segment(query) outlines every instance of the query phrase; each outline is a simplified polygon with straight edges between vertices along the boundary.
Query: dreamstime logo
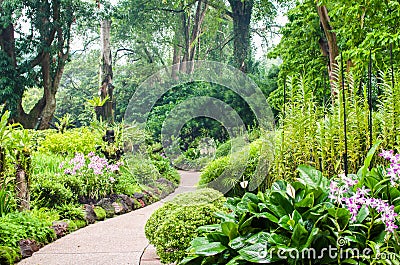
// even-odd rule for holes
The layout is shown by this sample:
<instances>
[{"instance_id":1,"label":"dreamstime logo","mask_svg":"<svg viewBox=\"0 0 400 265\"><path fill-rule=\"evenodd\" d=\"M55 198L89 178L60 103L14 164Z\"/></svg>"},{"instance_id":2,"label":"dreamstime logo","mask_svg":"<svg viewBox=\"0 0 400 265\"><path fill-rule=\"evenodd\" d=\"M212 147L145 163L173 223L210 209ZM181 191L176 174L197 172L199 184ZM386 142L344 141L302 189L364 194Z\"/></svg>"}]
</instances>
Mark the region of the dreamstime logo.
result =
<instances>
[{"instance_id":1,"label":"dreamstime logo","mask_svg":"<svg viewBox=\"0 0 400 265\"><path fill-rule=\"evenodd\" d=\"M328 245L328 247L323 248L319 250L312 248L305 248L301 250L294 248L289 248L273 247L269 248L266 246L260 247L257 254L256 253L257 258L272 260L275 257L282 260L288 259L299 260L318 260L327 259L336 260L340 257L341 260L354 258L358 258L362 257L367 259L380 260L394 260L396 254L387 252L380 252L374 253L372 249L368 248L361 249L355 248L349 248L347 239L339 236L336 246Z\"/></svg>"},{"instance_id":2,"label":"dreamstime logo","mask_svg":"<svg viewBox=\"0 0 400 265\"><path fill-rule=\"evenodd\" d=\"M219 85L229 89L242 98L251 109L261 130L269 132L271 139L273 139L274 122L272 113L265 97L261 90L252 80L239 70L225 64L209 61L191 61L193 70L190 74L180 73L177 78L173 78L171 73L179 67L174 65L162 69L145 80L136 90L128 105L124 119L128 124L134 122L144 128L149 119L149 115L158 100L162 98L165 93L173 88L195 82L204 82ZM180 131L187 122L198 117L206 117L218 121L227 131L230 139L240 136L245 142L248 137L247 129L240 115L228 104L216 98L204 96L192 96L179 104L169 111L161 129L161 139L164 151L171 162L183 152L177 146L175 140L179 138ZM230 155L231 163L236 166L234 171L225 171L215 180L208 185L226 194L233 186L232 179L240 180L249 160L249 148L237 141L233 141L231 147L231 154L241 150L240 158ZM254 178L248 185L248 190L255 190L264 179ZM259 160L258 171L262 167Z\"/></svg>"}]
</instances>

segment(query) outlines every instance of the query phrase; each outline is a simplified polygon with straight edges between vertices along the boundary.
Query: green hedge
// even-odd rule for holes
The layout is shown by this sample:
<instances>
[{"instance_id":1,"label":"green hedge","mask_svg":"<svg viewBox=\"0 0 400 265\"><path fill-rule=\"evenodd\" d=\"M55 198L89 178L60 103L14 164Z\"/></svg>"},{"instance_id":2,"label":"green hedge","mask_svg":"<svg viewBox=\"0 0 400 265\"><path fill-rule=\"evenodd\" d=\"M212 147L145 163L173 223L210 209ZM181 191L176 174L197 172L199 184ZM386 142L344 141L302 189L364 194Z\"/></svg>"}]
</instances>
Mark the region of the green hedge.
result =
<instances>
[{"instance_id":1,"label":"green hedge","mask_svg":"<svg viewBox=\"0 0 400 265\"><path fill-rule=\"evenodd\" d=\"M155 211L147 222L145 229L146 236L152 244L156 247L158 255L163 263L170 263L181 260L185 255L185 251L194 237L198 236L197 228L203 225L219 222L213 213L221 210L225 199L221 193L212 189L201 189L196 191L178 195L172 200L166 203L160 208Z\"/></svg>"}]
</instances>

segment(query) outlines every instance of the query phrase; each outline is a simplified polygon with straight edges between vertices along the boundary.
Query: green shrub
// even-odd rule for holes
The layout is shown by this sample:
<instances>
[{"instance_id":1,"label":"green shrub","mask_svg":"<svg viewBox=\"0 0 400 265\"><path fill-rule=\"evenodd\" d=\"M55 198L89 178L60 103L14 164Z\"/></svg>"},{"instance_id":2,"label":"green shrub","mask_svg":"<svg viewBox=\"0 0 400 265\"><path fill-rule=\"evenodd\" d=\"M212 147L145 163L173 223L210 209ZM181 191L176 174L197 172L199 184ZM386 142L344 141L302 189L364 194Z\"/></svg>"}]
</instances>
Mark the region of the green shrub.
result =
<instances>
[{"instance_id":1,"label":"green shrub","mask_svg":"<svg viewBox=\"0 0 400 265\"><path fill-rule=\"evenodd\" d=\"M216 151L215 156L217 158L224 157L229 155L231 151L231 140L229 140L219 145Z\"/></svg>"},{"instance_id":2,"label":"green shrub","mask_svg":"<svg viewBox=\"0 0 400 265\"><path fill-rule=\"evenodd\" d=\"M70 204L61 204L63 205L58 205L56 208L59 214L60 218L60 219L77 220L84 220L84 211L83 211L81 206L80 205Z\"/></svg>"},{"instance_id":3,"label":"green shrub","mask_svg":"<svg viewBox=\"0 0 400 265\"><path fill-rule=\"evenodd\" d=\"M202 156L198 158L193 159L185 156L186 155L179 155L173 162L173 163L177 168L181 168L185 170L191 170L198 171L202 169L208 164L212 161L213 158L209 156Z\"/></svg>"},{"instance_id":4,"label":"green shrub","mask_svg":"<svg viewBox=\"0 0 400 265\"><path fill-rule=\"evenodd\" d=\"M32 208L29 213L32 217L41 221L48 224L48 226L51 226L54 221L56 221L60 220L60 216L57 210L53 209L43 208L37 209L39 208Z\"/></svg>"},{"instance_id":5,"label":"green shrub","mask_svg":"<svg viewBox=\"0 0 400 265\"><path fill-rule=\"evenodd\" d=\"M215 160L204 168L200 176L199 185L206 185L215 180L224 172L225 176L221 181L221 186L214 186L218 189L223 189L227 187L229 191L225 194L228 196L241 196L250 188L263 190L271 181L272 176L268 174L269 166L273 158L271 156L273 151L267 140L263 139L258 139L229 156L221 157ZM244 180L250 182L249 186L245 189L240 186L240 182ZM255 188L251 183L256 183ZM256 169L258 165L260 168Z\"/></svg>"},{"instance_id":6,"label":"green shrub","mask_svg":"<svg viewBox=\"0 0 400 265\"><path fill-rule=\"evenodd\" d=\"M79 229L78 228L78 227L76 223L74 222L76 221L70 220L63 220L68 224L68 228L67 229L69 233L73 232Z\"/></svg>"},{"instance_id":7,"label":"green shrub","mask_svg":"<svg viewBox=\"0 0 400 265\"><path fill-rule=\"evenodd\" d=\"M46 244L54 240L56 236L53 230L49 228L49 222L41 220L33 216L28 212L18 212L9 214L4 217L0 218L0 245L5 246L16 248L20 247L19 246L19 241L22 239L33 239L39 243Z\"/></svg>"},{"instance_id":8,"label":"green shrub","mask_svg":"<svg viewBox=\"0 0 400 265\"><path fill-rule=\"evenodd\" d=\"M236 149L232 151L237 151L239 150L248 144L248 141L245 141L243 137L238 137L231 139L219 145L216 151L215 156L217 158L224 157L222 156L227 156L231 154L232 148L234 148Z\"/></svg>"},{"instance_id":9,"label":"green shrub","mask_svg":"<svg viewBox=\"0 0 400 265\"><path fill-rule=\"evenodd\" d=\"M62 205L66 201L77 202L77 195L72 192L64 183L64 179L58 174L53 175L51 174L39 174L32 177L31 192L31 197L34 202L34 205L38 207L45 207L52 208L58 205Z\"/></svg>"},{"instance_id":10,"label":"green shrub","mask_svg":"<svg viewBox=\"0 0 400 265\"><path fill-rule=\"evenodd\" d=\"M129 171L135 178L137 182L136 183L147 185L151 185L154 184L155 180L156 180L162 177L158 170L156 166L153 165L151 160L146 158L142 156L143 157L134 157L127 159L125 169L126 167Z\"/></svg>"},{"instance_id":11,"label":"green shrub","mask_svg":"<svg viewBox=\"0 0 400 265\"><path fill-rule=\"evenodd\" d=\"M5 246L0 246L0 264L3 265L12 265L16 262L15 261L20 259L19 249Z\"/></svg>"},{"instance_id":12,"label":"green shrub","mask_svg":"<svg viewBox=\"0 0 400 265\"><path fill-rule=\"evenodd\" d=\"M62 173L64 170L59 165L65 161L65 157L61 155L57 154L49 154L45 153L35 152L32 156L32 173L33 175L37 174L50 173Z\"/></svg>"},{"instance_id":13,"label":"green shrub","mask_svg":"<svg viewBox=\"0 0 400 265\"><path fill-rule=\"evenodd\" d=\"M11 184L11 180L7 179L2 180L0 177L0 217L5 215L9 213L13 210L14 210L14 203L15 205L14 195L12 191L13 188Z\"/></svg>"},{"instance_id":14,"label":"green shrub","mask_svg":"<svg viewBox=\"0 0 400 265\"><path fill-rule=\"evenodd\" d=\"M46 135L45 139L41 142L41 146L37 149L43 153L49 153L67 155L72 155L78 152L86 154L90 152L95 150L96 146L102 144L102 135L93 131L86 127L82 127L80 128L75 128L67 131L63 133L54 133Z\"/></svg>"},{"instance_id":15,"label":"green shrub","mask_svg":"<svg viewBox=\"0 0 400 265\"><path fill-rule=\"evenodd\" d=\"M169 159L164 157L157 153L158 154L152 154L150 157L153 164L157 169L162 176L164 178L172 182L177 185L180 183L180 176L176 169L173 168L170 163Z\"/></svg>"},{"instance_id":16,"label":"green shrub","mask_svg":"<svg viewBox=\"0 0 400 265\"><path fill-rule=\"evenodd\" d=\"M178 186L180 182L180 175L177 170L170 166L168 171L162 173L162 177L170 181L176 185L174 186Z\"/></svg>"},{"instance_id":17,"label":"green shrub","mask_svg":"<svg viewBox=\"0 0 400 265\"><path fill-rule=\"evenodd\" d=\"M201 172L200 178L199 185L204 185L209 183L215 179L222 174L226 167L228 167L230 158L229 156L225 156L217 159L213 161L204 168Z\"/></svg>"},{"instance_id":18,"label":"green shrub","mask_svg":"<svg viewBox=\"0 0 400 265\"><path fill-rule=\"evenodd\" d=\"M74 220L74 222L78 230L79 229L85 227L87 224L88 223L84 220Z\"/></svg>"},{"instance_id":19,"label":"green shrub","mask_svg":"<svg viewBox=\"0 0 400 265\"><path fill-rule=\"evenodd\" d=\"M160 208L155 211L147 222L145 229L146 236L149 240L151 244L155 245L158 254L163 263L169 263L181 260L184 257L186 248L189 246L191 239L198 235L197 228L202 225L216 223L217 220L213 212L221 209L225 200L223 196L220 192L210 189L201 189L196 191L178 195L172 200L166 203Z\"/></svg>"},{"instance_id":20,"label":"green shrub","mask_svg":"<svg viewBox=\"0 0 400 265\"><path fill-rule=\"evenodd\" d=\"M106 211L102 208L99 206L95 206L94 209L93 209L96 215L96 220L104 220L106 217Z\"/></svg>"},{"instance_id":21,"label":"green shrub","mask_svg":"<svg viewBox=\"0 0 400 265\"><path fill-rule=\"evenodd\" d=\"M136 177L133 173L127 166L124 166L120 168L120 172L114 184L114 193L119 194L124 194L129 196L133 196L135 194L133 193L138 193L142 192L142 189L138 183Z\"/></svg>"}]
</instances>

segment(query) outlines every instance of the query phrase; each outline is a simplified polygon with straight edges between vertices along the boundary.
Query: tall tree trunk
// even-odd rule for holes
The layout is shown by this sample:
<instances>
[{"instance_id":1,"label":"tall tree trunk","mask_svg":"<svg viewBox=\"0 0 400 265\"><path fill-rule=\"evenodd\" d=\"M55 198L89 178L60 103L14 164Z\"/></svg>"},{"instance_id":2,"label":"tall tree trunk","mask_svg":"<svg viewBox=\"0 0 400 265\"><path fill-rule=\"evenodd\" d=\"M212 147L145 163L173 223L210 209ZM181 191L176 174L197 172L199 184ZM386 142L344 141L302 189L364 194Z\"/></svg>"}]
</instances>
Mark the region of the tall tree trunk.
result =
<instances>
[{"instance_id":1,"label":"tall tree trunk","mask_svg":"<svg viewBox=\"0 0 400 265\"><path fill-rule=\"evenodd\" d=\"M337 40L336 35L333 30L330 24L330 18L326 6L317 6L317 11L320 19L320 23L322 27L327 41L328 49L328 60L329 58L328 66L328 70L331 87L332 102L334 101L337 95L337 91L334 88L334 82L338 81L333 72L336 67L337 67L337 63L336 59L339 54L339 50L337 44Z\"/></svg>"},{"instance_id":2,"label":"tall tree trunk","mask_svg":"<svg viewBox=\"0 0 400 265\"><path fill-rule=\"evenodd\" d=\"M198 0L196 10L193 21L193 27L191 27L191 16L183 13L182 18L183 27L185 43L185 52L182 61L180 71L188 73L192 73L194 69L193 68L193 63L191 63L194 59L197 44L201 31L201 26L204 20L205 15L208 7L207 0Z\"/></svg>"},{"instance_id":3,"label":"tall tree trunk","mask_svg":"<svg viewBox=\"0 0 400 265\"><path fill-rule=\"evenodd\" d=\"M102 100L108 96L111 98L105 103L104 108L104 119L113 122L113 88L112 81L113 77L112 64L111 43L110 39L111 25L111 20L103 20L101 23L101 64L100 75L101 85L100 89Z\"/></svg>"},{"instance_id":4,"label":"tall tree trunk","mask_svg":"<svg viewBox=\"0 0 400 265\"><path fill-rule=\"evenodd\" d=\"M18 200L17 205L18 203L18 209L21 211L30 209L30 177L31 159L29 151L19 151L17 155L16 168L16 172L15 181L16 185L15 187Z\"/></svg>"},{"instance_id":5,"label":"tall tree trunk","mask_svg":"<svg viewBox=\"0 0 400 265\"><path fill-rule=\"evenodd\" d=\"M197 48L199 48L198 41L201 31L201 26L204 20L205 15L208 7L207 0L204 0L204 4L203 5L203 0L199 0L197 6L192 30L188 52L189 58L188 56L189 61L193 61L195 56L196 49L196 45L197 43ZM187 70L187 73L192 73L194 69L193 68L193 64L192 62Z\"/></svg>"},{"instance_id":6,"label":"tall tree trunk","mask_svg":"<svg viewBox=\"0 0 400 265\"><path fill-rule=\"evenodd\" d=\"M174 80L178 80L178 73L180 68L180 64L181 48L176 44L174 45L173 56L173 64L172 69L171 76Z\"/></svg>"},{"instance_id":7,"label":"tall tree trunk","mask_svg":"<svg viewBox=\"0 0 400 265\"><path fill-rule=\"evenodd\" d=\"M180 71L183 72L187 72L187 61L189 60L190 46L190 38L189 34L190 30L190 14L186 14L184 11L182 14L182 22L183 34L185 43L184 44L184 48L185 48L182 60L180 66Z\"/></svg>"},{"instance_id":8,"label":"tall tree trunk","mask_svg":"<svg viewBox=\"0 0 400 265\"><path fill-rule=\"evenodd\" d=\"M232 11L233 24L234 36L234 65L239 69L244 72L248 71L247 70L246 60L248 59L250 47L250 23L254 2L254 0L228 0L230 4Z\"/></svg>"}]
</instances>

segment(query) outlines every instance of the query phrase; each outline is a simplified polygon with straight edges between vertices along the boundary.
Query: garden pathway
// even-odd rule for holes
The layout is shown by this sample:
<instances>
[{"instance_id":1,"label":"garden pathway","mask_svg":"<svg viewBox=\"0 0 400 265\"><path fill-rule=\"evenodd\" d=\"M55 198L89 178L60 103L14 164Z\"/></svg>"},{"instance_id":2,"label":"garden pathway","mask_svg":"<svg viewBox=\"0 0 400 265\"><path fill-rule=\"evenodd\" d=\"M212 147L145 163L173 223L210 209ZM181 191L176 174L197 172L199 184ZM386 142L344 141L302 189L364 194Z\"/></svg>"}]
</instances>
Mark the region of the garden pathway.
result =
<instances>
[{"instance_id":1,"label":"garden pathway","mask_svg":"<svg viewBox=\"0 0 400 265\"><path fill-rule=\"evenodd\" d=\"M156 265L161 264L154 253L154 249L149 245L144 232L144 226L150 215L166 201L178 194L189 191L194 190L199 177L199 173L193 172L179 171L181 178L181 185L177 188L175 192L163 200L143 208L88 226L66 236L42 248L31 257L23 260L17 264L22 265L123 265L127 264L138 265Z\"/></svg>"}]
</instances>

